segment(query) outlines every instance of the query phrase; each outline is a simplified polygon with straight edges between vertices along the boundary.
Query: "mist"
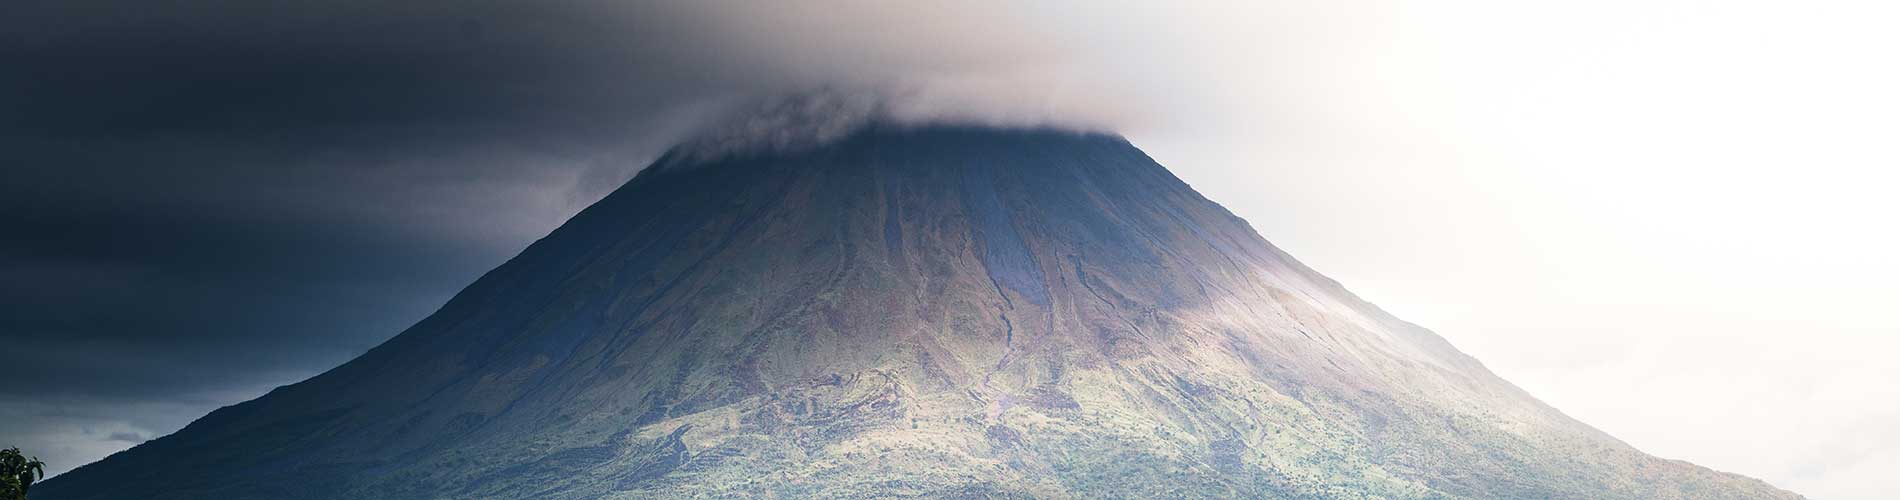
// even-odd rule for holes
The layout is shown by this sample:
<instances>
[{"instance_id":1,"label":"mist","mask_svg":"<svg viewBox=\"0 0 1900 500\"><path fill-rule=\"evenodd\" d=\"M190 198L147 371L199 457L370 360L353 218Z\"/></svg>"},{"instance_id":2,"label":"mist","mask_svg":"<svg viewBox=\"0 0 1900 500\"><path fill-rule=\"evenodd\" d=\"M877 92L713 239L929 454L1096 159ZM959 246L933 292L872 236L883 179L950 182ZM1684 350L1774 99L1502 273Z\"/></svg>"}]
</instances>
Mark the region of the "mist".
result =
<instances>
[{"instance_id":1,"label":"mist","mask_svg":"<svg viewBox=\"0 0 1900 500\"><path fill-rule=\"evenodd\" d=\"M674 144L718 135L728 116L766 99L830 88L876 95L881 111L906 119L1106 131L1122 134L1286 250L1399 316L1430 327L1537 397L1648 452L1761 478L1816 498L1881 498L1900 490L1888 471L1900 466L1900 373L1885 356L1900 346L1900 322L1884 312L1900 293L1895 199L1900 73L1887 63L1896 8L1880 2L1512 2L1473 0L1422 4L1384 1L1179 4L1160 2L324 2L190 2L163 7L93 0L13 6L0 25L0 143L15 157L0 178L0 296L7 299L0 331L2 377L23 382L0 391L12 428L0 440L38 450L57 473L179 427L192 416L325 370L397 333L470 281L631 177Z\"/></svg>"}]
</instances>

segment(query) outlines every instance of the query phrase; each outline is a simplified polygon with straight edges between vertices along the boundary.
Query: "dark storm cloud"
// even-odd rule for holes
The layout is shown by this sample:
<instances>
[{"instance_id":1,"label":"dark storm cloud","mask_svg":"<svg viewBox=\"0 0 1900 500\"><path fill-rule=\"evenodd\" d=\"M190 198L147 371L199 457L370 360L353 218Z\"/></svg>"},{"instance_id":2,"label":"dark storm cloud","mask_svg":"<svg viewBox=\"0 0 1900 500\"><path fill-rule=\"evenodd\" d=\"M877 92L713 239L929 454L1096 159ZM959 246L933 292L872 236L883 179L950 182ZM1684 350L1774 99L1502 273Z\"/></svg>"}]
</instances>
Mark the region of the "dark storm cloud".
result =
<instances>
[{"instance_id":1,"label":"dark storm cloud","mask_svg":"<svg viewBox=\"0 0 1900 500\"><path fill-rule=\"evenodd\" d=\"M701 55L660 48L696 29L682 17L629 15L638 9L619 4L201 2L170 4L85 1L12 5L1 25L0 142L9 157L0 191L0 219L8 241L0 250L0 332L6 343L7 394L47 392L150 394L244 379L233 372L327 367L401 329L465 282L625 178L669 138L664 128L683 103L757 90L688 62Z\"/></svg>"}]
</instances>

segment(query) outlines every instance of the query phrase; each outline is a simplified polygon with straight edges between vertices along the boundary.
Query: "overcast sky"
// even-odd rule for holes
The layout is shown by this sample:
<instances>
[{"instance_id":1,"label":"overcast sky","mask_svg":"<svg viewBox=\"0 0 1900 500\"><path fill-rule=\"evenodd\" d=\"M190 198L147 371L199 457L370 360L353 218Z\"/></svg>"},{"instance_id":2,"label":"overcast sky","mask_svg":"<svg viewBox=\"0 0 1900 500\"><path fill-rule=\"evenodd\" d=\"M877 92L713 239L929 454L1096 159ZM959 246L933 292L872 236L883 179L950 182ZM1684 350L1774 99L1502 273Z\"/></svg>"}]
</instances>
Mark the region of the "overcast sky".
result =
<instances>
[{"instance_id":1,"label":"overcast sky","mask_svg":"<svg viewBox=\"0 0 1900 500\"><path fill-rule=\"evenodd\" d=\"M1432 329L1550 404L1652 453L1763 478L1814 498L1890 498L1900 493L1900 343L1900 230L1900 173L1900 67L1891 63L1900 15L1886 2L1513 1L1089 2L473 2L194 2L153 4L81 1L10 6L0 26L0 239L0 393L0 445L19 445L62 471L175 429L206 412L323 371L388 338L624 180L718 111L757 96L822 87L871 88L901 96L914 116L1117 130L1291 253L1376 303Z\"/></svg>"}]
</instances>

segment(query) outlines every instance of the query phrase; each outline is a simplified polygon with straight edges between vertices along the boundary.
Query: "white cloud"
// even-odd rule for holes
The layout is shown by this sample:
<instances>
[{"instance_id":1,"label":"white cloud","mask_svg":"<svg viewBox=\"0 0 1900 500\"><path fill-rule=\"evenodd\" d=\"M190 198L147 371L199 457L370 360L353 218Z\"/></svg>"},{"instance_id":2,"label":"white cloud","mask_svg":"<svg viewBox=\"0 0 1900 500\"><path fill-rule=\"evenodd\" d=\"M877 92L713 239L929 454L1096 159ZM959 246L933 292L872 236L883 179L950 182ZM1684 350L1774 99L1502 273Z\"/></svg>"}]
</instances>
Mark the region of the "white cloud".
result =
<instances>
[{"instance_id":1,"label":"white cloud","mask_svg":"<svg viewBox=\"0 0 1900 500\"><path fill-rule=\"evenodd\" d=\"M1900 14L1892 4L1869 2L1462 2L1351 2L1313 34L1312 55L1275 68L1276 87L1303 90L1293 113L1237 88L1229 111L1204 130L1145 130L1134 138L1203 192L1252 221L1268 238L1376 303L1432 328L1548 403L1654 454L1747 474L1816 498L1889 498L1900 493L1900 482L1881 472L1900 452L1900 434L1879 431L1900 420L1900 370L1886 358L1900 348L1900 319L1889 314L1900 287L1900 232L1887 229L1900 211L1900 169L1892 138L1900 135L1900 68L1880 62L1900 40L1888 27ZM1246 128L1251 115L1275 127Z\"/></svg>"}]
</instances>

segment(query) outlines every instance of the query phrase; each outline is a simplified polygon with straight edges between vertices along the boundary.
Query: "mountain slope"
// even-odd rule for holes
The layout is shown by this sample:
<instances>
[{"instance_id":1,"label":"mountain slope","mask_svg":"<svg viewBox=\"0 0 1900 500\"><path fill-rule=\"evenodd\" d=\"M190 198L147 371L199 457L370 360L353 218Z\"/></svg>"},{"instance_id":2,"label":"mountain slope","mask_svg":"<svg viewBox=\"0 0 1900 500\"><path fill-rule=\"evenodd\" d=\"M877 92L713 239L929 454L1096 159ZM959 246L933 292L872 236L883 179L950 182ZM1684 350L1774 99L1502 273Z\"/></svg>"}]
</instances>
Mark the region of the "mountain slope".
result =
<instances>
[{"instance_id":1,"label":"mountain slope","mask_svg":"<svg viewBox=\"0 0 1900 500\"><path fill-rule=\"evenodd\" d=\"M60 476L35 489L35 498L633 498L687 496L1214 496L1359 498L1792 498L1760 481L1648 456L1536 401L1433 334L1386 314L1268 244L1243 221L1208 201L1125 141L1109 136L940 126L900 129L874 127L826 146L797 153L739 156L699 163L664 160L466 289L436 313L378 348L330 372L209 415L178 432Z\"/></svg>"}]
</instances>

